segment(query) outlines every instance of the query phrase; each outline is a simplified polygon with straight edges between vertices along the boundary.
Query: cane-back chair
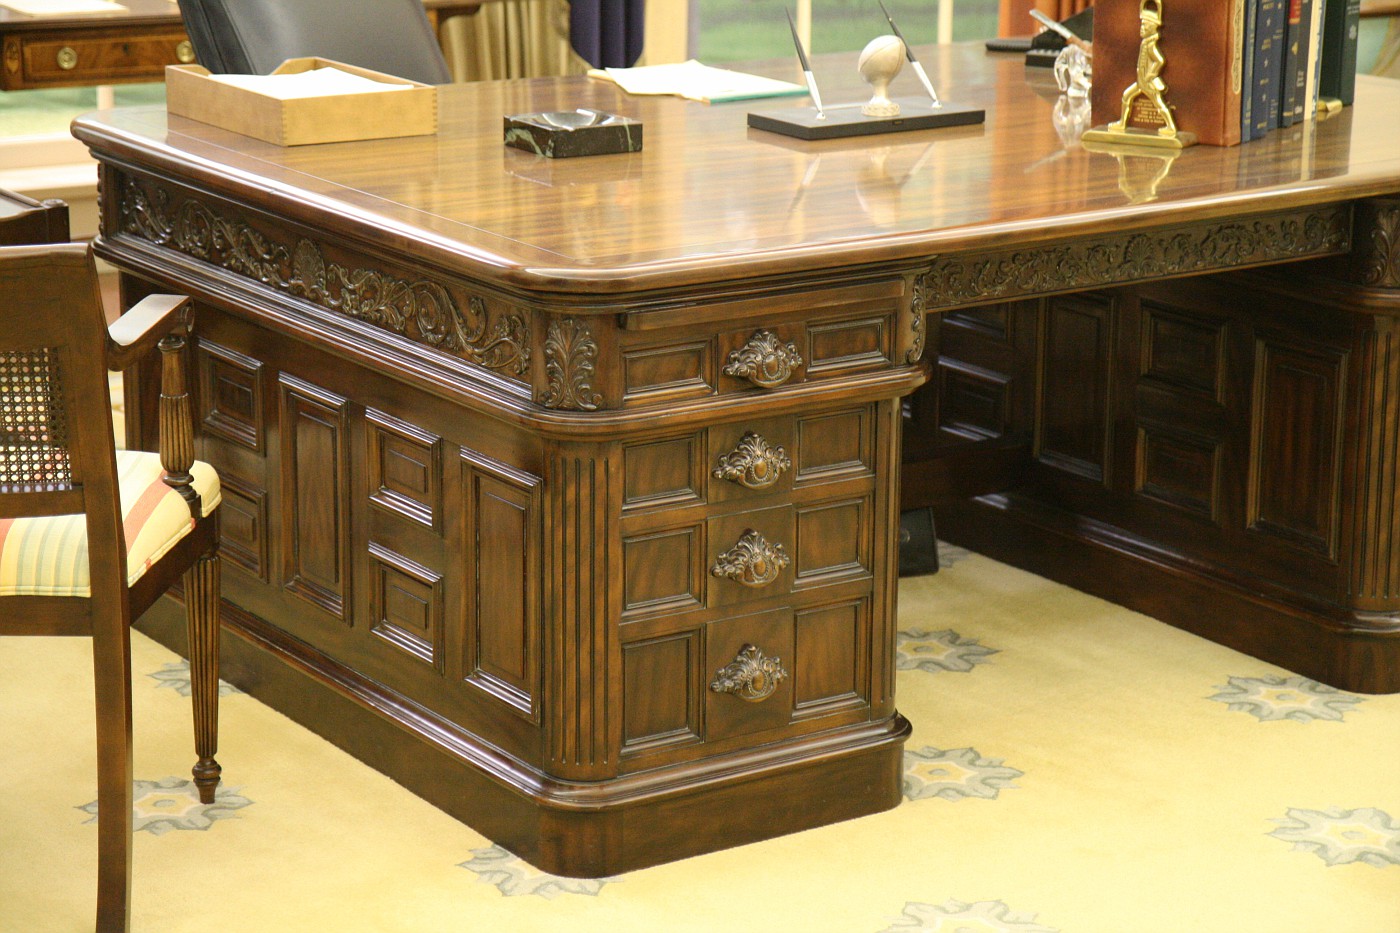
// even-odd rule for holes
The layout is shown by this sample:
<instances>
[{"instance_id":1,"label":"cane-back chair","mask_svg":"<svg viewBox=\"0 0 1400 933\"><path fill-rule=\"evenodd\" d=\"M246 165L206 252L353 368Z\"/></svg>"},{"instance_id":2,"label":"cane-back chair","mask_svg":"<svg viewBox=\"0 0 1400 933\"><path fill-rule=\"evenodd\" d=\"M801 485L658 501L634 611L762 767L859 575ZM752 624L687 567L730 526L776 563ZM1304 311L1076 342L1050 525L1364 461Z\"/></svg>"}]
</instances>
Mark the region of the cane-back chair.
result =
<instances>
[{"instance_id":1,"label":"cane-back chair","mask_svg":"<svg viewBox=\"0 0 1400 933\"><path fill-rule=\"evenodd\" d=\"M154 294L107 327L93 261L86 247L74 244L0 247L0 635L66 635L92 638L95 677L98 790L98 930L128 928L133 818L131 677L129 625L175 581L183 578L188 620L197 763L192 770L202 803L212 803L221 768L216 763L219 575L217 529L220 488L216 472L193 458L193 429L183 370L184 338L190 327L188 299ZM108 376L158 347L161 355L160 454L115 450Z\"/></svg>"}]
</instances>

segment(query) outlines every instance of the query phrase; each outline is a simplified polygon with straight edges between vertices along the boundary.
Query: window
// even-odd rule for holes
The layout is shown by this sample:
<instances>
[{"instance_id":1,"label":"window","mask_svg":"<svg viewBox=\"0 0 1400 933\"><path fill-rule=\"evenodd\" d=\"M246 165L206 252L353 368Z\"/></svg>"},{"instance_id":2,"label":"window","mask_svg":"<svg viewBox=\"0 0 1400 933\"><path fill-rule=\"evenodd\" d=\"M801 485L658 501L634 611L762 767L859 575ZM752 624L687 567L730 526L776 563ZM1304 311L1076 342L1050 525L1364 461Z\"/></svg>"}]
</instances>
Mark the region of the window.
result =
<instances>
[{"instance_id":1,"label":"window","mask_svg":"<svg viewBox=\"0 0 1400 933\"><path fill-rule=\"evenodd\" d=\"M691 37L697 58L708 64L784 57L793 55L791 36L783 9L792 10L796 0L690 0L697 35ZM996 35L999 0L883 0L908 41L915 46L937 43L941 8L951 12L951 41L985 39ZM874 37L890 32L875 0L805 0L811 7L811 30L810 51L815 53L859 50Z\"/></svg>"}]
</instances>

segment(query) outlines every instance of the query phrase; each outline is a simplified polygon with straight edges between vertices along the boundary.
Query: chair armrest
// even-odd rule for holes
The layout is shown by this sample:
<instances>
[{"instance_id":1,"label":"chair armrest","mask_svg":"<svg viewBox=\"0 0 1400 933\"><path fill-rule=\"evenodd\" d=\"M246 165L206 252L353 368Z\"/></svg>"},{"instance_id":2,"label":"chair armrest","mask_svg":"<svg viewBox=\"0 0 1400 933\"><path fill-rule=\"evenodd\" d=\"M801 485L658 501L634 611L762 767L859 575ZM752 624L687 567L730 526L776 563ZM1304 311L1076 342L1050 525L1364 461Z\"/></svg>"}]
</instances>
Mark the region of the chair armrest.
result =
<instances>
[{"instance_id":1,"label":"chair armrest","mask_svg":"<svg viewBox=\"0 0 1400 933\"><path fill-rule=\"evenodd\" d=\"M191 324L190 299L182 296L166 295L150 295L140 301L108 327L107 366L111 371L124 370L155 347L160 338L177 329L182 329L187 332Z\"/></svg>"}]
</instances>

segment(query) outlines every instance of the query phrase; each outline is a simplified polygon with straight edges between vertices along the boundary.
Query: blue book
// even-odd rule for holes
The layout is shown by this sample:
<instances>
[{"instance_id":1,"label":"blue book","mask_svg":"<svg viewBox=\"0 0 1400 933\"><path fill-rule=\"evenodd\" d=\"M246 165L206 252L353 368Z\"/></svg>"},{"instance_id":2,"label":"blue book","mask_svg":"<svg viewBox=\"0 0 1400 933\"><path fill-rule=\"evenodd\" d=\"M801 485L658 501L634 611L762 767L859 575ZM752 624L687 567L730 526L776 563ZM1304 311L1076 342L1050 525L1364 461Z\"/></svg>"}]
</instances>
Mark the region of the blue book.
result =
<instances>
[{"instance_id":1,"label":"blue book","mask_svg":"<svg viewBox=\"0 0 1400 933\"><path fill-rule=\"evenodd\" d=\"M1245 19L1242 40L1241 134L1241 141L1249 141L1252 137L1252 123L1256 30L1259 8L1259 0L1245 0Z\"/></svg>"},{"instance_id":2,"label":"blue book","mask_svg":"<svg viewBox=\"0 0 1400 933\"><path fill-rule=\"evenodd\" d=\"M1254 59L1254 97L1252 103L1252 126L1251 139L1261 138L1278 125L1283 59L1282 55L1287 13L1286 0L1259 0L1256 29L1256 41Z\"/></svg>"}]
</instances>

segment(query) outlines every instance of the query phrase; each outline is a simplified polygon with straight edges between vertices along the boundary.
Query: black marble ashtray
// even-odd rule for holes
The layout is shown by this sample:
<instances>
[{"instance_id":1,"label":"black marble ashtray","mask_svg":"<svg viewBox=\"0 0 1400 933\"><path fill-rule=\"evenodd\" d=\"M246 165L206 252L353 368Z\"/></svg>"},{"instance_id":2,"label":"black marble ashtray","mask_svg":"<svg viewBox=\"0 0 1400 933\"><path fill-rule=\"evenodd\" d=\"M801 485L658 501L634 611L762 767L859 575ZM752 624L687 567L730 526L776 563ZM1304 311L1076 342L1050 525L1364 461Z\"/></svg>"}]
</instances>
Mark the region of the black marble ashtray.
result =
<instances>
[{"instance_id":1,"label":"black marble ashtray","mask_svg":"<svg viewBox=\"0 0 1400 933\"><path fill-rule=\"evenodd\" d=\"M506 116L504 120L505 145L553 158L559 158L641 151L643 123L633 119L592 109L581 108L573 110L532 113Z\"/></svg>"}]
</instances>

